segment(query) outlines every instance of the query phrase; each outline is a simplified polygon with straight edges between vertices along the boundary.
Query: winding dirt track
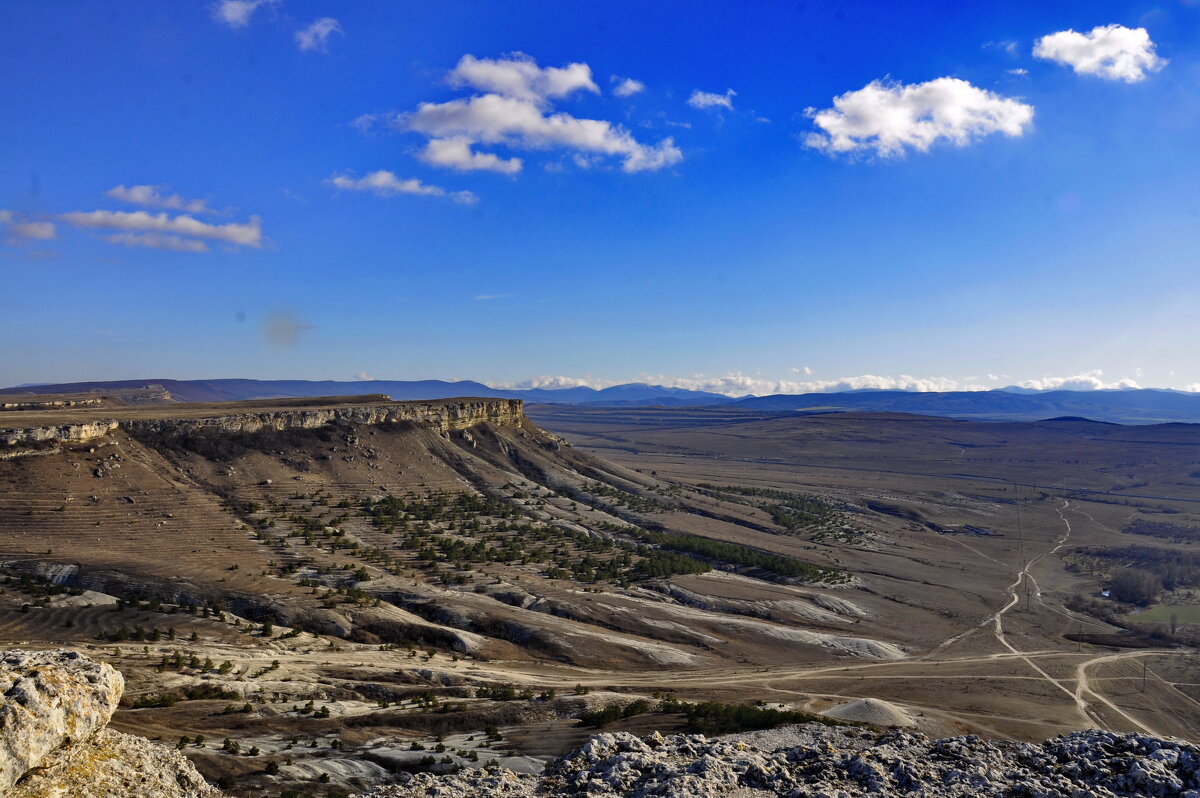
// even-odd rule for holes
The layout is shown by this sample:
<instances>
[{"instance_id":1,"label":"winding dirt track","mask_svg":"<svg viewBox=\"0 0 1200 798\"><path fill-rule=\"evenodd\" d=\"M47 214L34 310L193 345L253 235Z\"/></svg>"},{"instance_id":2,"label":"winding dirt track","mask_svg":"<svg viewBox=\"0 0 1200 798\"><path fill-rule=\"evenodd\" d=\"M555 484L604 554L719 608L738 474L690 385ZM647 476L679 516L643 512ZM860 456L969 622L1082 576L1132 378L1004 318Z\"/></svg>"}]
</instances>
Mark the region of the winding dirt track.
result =
<instances>
[{"instance_id":1,"label":"winding dirt track","mask_svg":"<svg viewBox=\"0 0 1200 798\"><path fill-rule=\"evenodd\" d=\"M841 678L948 681L962 679L990 681L1036 680L1048 683L1071 702L1082 726L1115 730L1095 705L1099 705L1135 728L1154 736L1164 736L1158 728L1114 703L1089 676L1100 664L1181 653L1170 649L1147 649L1095 656L1054 649L1023 650L1014 645L1005 632L1005 616L1021 603L1023 591L1042 608L1077 623L1096 623L1066 612L1043 599L1042 591L1031 571L1038 563L1057 554L1071 540L1072 526L1064 511L1078 512L1067 499L1058 499L1063 503L1054 509L1065 528L1052 545L1026 559L1005 591L1007 598L1003 606L967 630L947 639L925 655L908 660L838 665L705 669L665 674L659 671L617 673L565 668L559 675L564 686L570 683L650 689L666 687L703 689L708 688L752 687L788 694L850 701L861 696L820 691L818 684L812 690L788 689L801 683ZM940 657L949 647L982 630L988 629L1005 651L968 657ZM474 675L486 678L504 678L543 683L555 680L555 673L544 668L525 671L520 666L480 667L474 665L469 669ZM947 672L960 667L997 663L1020 660L1034 672L1027 676ZM1043 667L1076 659L1072 679L1056 677ZM940 672L917 674L909 672L915 662L937 663ZM1200 703L1157 676L1164 686L1180 696L1179 700L1200 710ZM931 712L954 716L951 712L929 706ZM975 550L980 557L995 559Z\"/></svg>"}]
</instances>

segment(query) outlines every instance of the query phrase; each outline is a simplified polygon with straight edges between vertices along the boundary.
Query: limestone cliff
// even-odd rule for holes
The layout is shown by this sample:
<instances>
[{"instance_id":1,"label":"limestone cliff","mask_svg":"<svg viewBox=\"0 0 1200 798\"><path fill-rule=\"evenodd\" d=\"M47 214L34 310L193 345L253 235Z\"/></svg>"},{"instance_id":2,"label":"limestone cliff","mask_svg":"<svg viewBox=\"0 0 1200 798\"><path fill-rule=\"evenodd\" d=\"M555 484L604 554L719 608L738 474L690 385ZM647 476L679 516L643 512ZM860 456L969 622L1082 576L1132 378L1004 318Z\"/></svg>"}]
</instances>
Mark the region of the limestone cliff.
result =
<instances>
[{"instance_id":1,"label":"limestone cliff","mask_svg":"<svg viewBox=\"0 0 1200 798\"><path fill-rule=\"evenodd\" d=\"M120 674L111 667L66 650L0 652L0 796L6 798L111 798L138 795L160 798L218 798L222 794L207 784L189 761L178 752L143 739L108 730L106 726L119 701L124 683Z\"/></svg>"},{"instance_id":2,"label":"limestone cliff","mask_svg":"<svg viewBox=\"0 0 1200 798\"><path fill-rule=\"evenodd\" d=\"M176 405L159 417L146 417L145 409L129 414L114 414L111 418L60 424L0 429L0 445L11 446L62 442L85 442L101 437L118 428L137 434L141 432L185 435L204 430L212 430L229 433L253 433L265 430L310 429L336 422L372 425L387 423L410 422L445 432L463 430L482 423L521 425L524 420L521 400L503 399L465 398L431 401L382 402L367 404L350 404L325 407L303 407L237 412L235 404L210 413L189 413L187 405Z\"/></svg>"}]
</instances>

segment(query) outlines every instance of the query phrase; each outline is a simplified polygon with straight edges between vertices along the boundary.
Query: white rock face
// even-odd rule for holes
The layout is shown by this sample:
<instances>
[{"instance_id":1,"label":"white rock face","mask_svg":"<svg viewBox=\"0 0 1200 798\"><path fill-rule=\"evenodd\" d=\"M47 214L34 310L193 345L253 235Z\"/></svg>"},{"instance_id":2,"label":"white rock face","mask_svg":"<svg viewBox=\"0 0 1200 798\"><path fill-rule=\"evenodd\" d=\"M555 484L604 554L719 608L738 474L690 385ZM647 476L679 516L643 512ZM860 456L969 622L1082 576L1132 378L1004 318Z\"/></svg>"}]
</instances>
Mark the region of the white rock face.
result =
<instances>
[{"instance_id":1,"label":"white rock face","mask_svg":"<svg viewBox=\"0 0 1200 798\"><path fill-rule=\"evenodd\" d=\"M103 729L84 743L61 749L43 760L36 771L25 778L3 798L125 798L132 796L147 798L219 798L222 794L208 784L190 762L175 750L151 742L143 738Z\"/></svg>"},{"instance_id":2,"label":"white rock face","mask_svg":"<svg viewBox=\"0 0 1200 798\"><path fill-rule=\"evenodd\" d=\"M11 788L18 779L52 752L66 745L87 739L105 726L117 706L124 684L122 675L110 666L91 661L73 652L61 651L9 651L0 658L0 692L4 696L0 708L0 796Z\"/></svg>"},{"instance_id":3,"label":"white rock face","mask_svg":"<svg viewBox=\"0 0 1200 798\"><path fill-rule=\"evenodd\" d=\"M222 794L207 784L191 763L177 751L105 728L122 695L124 680L117 670L70 651L2 651L0 659L0 798L127 798L134 795L149 798L219 798Z\"/></svg>"}]
</instances>

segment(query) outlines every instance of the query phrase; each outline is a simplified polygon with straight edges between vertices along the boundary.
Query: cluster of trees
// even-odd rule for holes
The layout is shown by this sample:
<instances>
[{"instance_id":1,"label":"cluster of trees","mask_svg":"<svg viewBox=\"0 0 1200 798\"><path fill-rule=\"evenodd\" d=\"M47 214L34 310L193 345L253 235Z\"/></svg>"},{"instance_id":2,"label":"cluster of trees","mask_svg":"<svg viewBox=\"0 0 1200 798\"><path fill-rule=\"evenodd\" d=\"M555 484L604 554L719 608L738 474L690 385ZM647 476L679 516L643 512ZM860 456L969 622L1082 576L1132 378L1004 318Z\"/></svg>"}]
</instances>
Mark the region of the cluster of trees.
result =
<instances>
[{"instance_id":1,"label":"cluster of trees","mask_svg":"<svg viewBox=\"0 0 1200 798\"><path fill-rule=\"evenodd\" d=\"M687 703L668 695L654 704L644 699L640 699L624 706L614 704L580 716L581 725L596 728L615 721L650 712L666 714L683 714L686 719L686 731L712 735L771 728L779 726L809 722L816 722L828 725L854 725L806 712L769 708L762 705L739 705L716 702Z\"/></svg>"},{"instance_id":2,"label":"cluster of trees","mask_svg":"<svg viewBox=\"0 0 1200 798\"><path fill-rule=\"evenodd\" d=\"M1124 527L1123 531L1130 534L1156 537L1178 542L1200 543L1200 528L1179 525L1156 521L1145 518L1136 518Z\"/></svg>"},{"instance_id":3,"label":"cluster of trees","mask_svg":"<svg viewBox=\"0 0 1200 798\"><path fill-rule=\"evenodd\" d=\"M827 568L794 558L762 551L738 544L720 541L689 534L661 532L646 532L643 537L649 542L665 550L698 555L717 562L765 570L780 576L823 582L836 582L845 578L844 573L835 569Z\"/></svg>"},{"instance_id":4,"label":"cluster of trees","mask_svg":"<svg viewBox=\"0 0 1200 798\"><path fill-rule=\"evenodd\" d=\"M1120 547L1085 547L1077 551L1071 564L1074 569L1097 572L1108 576L1110 595L1114 600L1141 605L1153 602L1162 592L1200 586L1200 553L1138 545Z\"/></svg>"},{"instance_id":5,"label":"cluster of trees","mask_svg":"<svg viewBox=\"0 0 1200 798\"><path fill-rule=\"evenodd\" d=\"M756 502L756 506L768 513L775 524L792 533L812 533L820 538L832 533L845 538L857 538L863 533L846 522L845 505L820 496L766 488L701 483L697 486L706 494L719 498L726 498L722 493L767 500Z\"/></svg>"}]
</instances>

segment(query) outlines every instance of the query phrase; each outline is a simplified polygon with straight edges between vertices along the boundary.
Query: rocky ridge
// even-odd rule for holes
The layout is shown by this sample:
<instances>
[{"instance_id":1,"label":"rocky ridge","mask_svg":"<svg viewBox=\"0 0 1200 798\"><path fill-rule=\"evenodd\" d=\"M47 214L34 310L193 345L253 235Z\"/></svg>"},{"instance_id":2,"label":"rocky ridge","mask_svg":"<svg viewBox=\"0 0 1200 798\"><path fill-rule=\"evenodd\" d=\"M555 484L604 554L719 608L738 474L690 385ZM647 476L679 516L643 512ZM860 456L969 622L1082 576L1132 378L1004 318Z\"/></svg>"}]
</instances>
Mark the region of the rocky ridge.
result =
<instances>
[{"instance_id":1,"label":"rocky ridge","mask_svg":"<svg viewBox=\"0 0 1200 798\"><path fill-rule=\"evenodd\" d=\"M197 417L183 416L177 413L180 405L170 406L170 414L159 418L110 418L70 423L0 429L0 444L10 446L49 443L57 441L84 442L102 437L118 427L133 434L188 435L206 431L237 434L249 434L267 430L312 429L337 422L369 425L408 422L433 428L440 432L464 430L481 423L521 424L524 418L521 400L470 398L434 401L391 402L384 398L377 403L310 408L280 409L257 412L239 412Z\"/></svg>"},{"instance_id":2,"label":"rocky ridge","mask_svg":"<svg viewBox=\"0 0 1200 798\"><path fill-rule=\"evenodd\" d=\"M1080 731L1036 744L988 741L972 735L932 741L919 734L838 729L812 725L712 739L699 735L664 736L654 733L642 739L627 733L597 734L575 752L555 761L542 776L521 775L498 768L442 777L425 774L407 777L403 784L378 789L359 798L465 798L469 796L591 796L595 798L661 796L742 798L777 796L792 798L857 798L861 796L920 798L993 798L1024 796L1043 798L1109 798L1143 796L1158 798L1200 798L1200 748L1188 743L1134 734L1118 734L1096 730Z\"/></svg>"},{"instance_id":3,"label":"rocky ridge","mask_svg":"<svg viewBox=\"0 0 1200 798\"><path fill-rule=\"evenodd\" d=\"M66 650L0 652L0 796L11 798L115 798L139 794L159 798L218 798L222 794L208 785L183 754L143 739L106 729L124 688L123 677L111 667Z\"/></svg>"}]
</instances>

